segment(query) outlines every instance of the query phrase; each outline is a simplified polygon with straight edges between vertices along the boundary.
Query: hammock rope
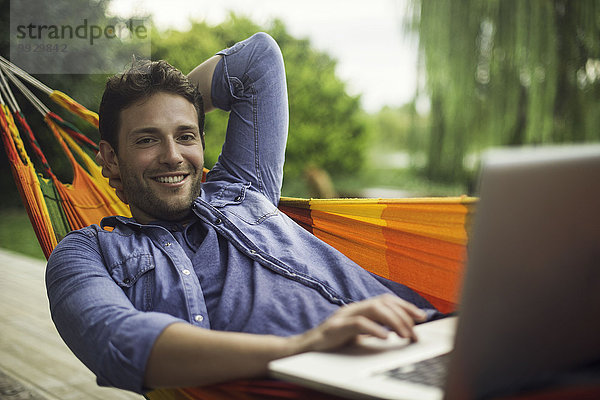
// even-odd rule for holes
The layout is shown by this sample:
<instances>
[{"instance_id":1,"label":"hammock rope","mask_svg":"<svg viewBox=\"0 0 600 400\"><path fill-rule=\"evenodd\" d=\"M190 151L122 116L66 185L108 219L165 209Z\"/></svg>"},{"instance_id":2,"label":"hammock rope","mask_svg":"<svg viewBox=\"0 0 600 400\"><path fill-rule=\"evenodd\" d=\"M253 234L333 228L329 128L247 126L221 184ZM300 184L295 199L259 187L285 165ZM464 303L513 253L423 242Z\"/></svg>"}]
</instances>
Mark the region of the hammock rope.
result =
<instances>
[{"instance_id":1,"label":"hammock rope","mask_svg":"<svg viewBox=\"0 0 600 400\"><path fill-rule=\"evenodd\" d=\"M0 125L2 141L10 162L12 173L45 256L49 256L54 247L69 231L100 222L103 217L116 214L131 216L129 208L120 201L90 154L94 154L98 149L97 145L73 125L50 110L24 83L31 85L49 97L51 101L70 113L79 117L97 129L98 115L79 104L62 92L51 89L8 61L0 57ZM398 199L299 199L282 197L279 208L307 230L339 250L367 270L384 277L407 285L427 299L442 312L453 311L456 307L471 217L477 200L468 197ZM157 390L145 395L150 400L212 399L260 399L277 398L300 399L304 398L329 399L333 398L287 383L261 380L257 381L239 381L199 388ZM73 170L73 182L64 184L55 174L14 96L9 83L13 85L40 113L53 138L57 142ZM22 135L42 169L41 173L36 170L23 141Z\"/></svg>"}]
</instances>

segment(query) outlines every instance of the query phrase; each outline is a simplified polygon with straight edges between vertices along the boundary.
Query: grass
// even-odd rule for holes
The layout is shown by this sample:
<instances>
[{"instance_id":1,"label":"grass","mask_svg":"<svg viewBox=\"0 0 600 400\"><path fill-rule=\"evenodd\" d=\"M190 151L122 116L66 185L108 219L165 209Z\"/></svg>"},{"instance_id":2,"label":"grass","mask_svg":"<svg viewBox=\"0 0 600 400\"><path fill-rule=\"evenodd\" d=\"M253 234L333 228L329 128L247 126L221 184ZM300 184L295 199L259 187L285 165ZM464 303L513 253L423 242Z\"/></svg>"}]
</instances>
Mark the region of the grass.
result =
<instances>
[{"instance_id":1,"label":"grass","mask_svg":"<svg viewBox=\"0 0 600 400\"><path fill-rule=\"evenodd\" d=\"M45 260L45 258L26 212L23 208L10 208L0 210L0 248L6 249L26 255L35 258Z\"/></svg>"}]
</instances>

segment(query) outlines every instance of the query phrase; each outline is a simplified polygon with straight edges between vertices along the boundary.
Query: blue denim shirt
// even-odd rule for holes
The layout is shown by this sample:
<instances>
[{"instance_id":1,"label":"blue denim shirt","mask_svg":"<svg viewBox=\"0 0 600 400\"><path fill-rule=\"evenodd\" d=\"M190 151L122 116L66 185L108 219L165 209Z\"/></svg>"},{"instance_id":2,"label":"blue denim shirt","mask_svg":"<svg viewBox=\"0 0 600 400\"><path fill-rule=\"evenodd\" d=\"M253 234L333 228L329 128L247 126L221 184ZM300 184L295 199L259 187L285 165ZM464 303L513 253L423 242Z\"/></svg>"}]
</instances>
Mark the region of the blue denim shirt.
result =
<instances>
[{"instance_id":1,"label":"blue denim shirt","mask_svg":"<svg viewBox=\"0 0 600 400\"><path fill-rule=\"evenodd\" d=\"M226 141L217 163L208 175L200 196L193 203L194 221L185 227L163 221L142 225L131 219L118 216L105 218L100 226L95 225L70 233L58 245L49 259L46 279L52 317L60 334L72 351L96 374L98 383L142 393L146 363L155 340L168 325L177 322L186 322L202 328L283 335L300 333L319 324L341 305L380 294L393 292L435 314L427 302L406 287L370 274L343 255L302 228L277 209L280 194L288 120L286 84L282 56L274 40L262 32L221 52L223 58L216 67L212 87L212 103L230 113Z\"/></svg>"}]
</instances>

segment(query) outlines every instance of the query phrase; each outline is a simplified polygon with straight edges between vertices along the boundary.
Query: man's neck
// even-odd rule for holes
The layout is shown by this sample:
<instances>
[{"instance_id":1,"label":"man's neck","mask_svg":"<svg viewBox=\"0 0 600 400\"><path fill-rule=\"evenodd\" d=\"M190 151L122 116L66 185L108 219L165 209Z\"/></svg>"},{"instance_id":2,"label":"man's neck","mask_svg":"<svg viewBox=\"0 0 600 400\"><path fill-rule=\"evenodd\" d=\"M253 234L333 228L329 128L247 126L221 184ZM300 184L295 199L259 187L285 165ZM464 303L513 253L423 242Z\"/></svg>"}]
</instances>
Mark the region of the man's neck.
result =
<instances>
[{"instance_id":1,"label":"man's neck","mask_svg":"<svg viewBox=\"0 0 600 400\"><path fill-rule=\"evenodd\" d=\"M164 217L159 215L153 215L145 212L135 207L130 204L130 210L132 214L133 219L139 224L144 225L154 224L158 222L177 224L184 226L184 227L190 224L194 219L194 214L191 207L187 213L180 216L168 216Z\"/></svg>"}]
</instances>

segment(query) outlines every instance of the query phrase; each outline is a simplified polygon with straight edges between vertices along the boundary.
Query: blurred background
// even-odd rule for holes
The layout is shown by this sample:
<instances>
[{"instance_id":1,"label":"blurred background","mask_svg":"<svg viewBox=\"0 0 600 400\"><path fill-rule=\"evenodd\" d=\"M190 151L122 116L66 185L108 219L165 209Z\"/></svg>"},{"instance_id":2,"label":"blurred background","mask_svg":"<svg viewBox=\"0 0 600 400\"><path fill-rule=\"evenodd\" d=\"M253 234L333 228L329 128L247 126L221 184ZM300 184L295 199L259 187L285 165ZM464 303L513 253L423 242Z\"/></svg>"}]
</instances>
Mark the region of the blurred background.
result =
<instances>
[{"instance_id":1,"label":"blurred background","mask_svg":"<svg viewBox=\"0 0 600 400\"><path fill-rule=\"evenodd\" d=\"M299 2L276 0L171 1L133 0L71 0L59 3L38 1L49 16L84 10L90 23L105 24L116 19L147 18L151 27L151 58L165 59L186 73L216 52L260 30L270 33L281 46L286 65L290 108L290 125L283 195L301 197L403 197L475 194L479 154L488 147L600 141L600 0L459 0L306 0ZM43 258L22 206L3 150L0 154L0 245ZM61 90L96 112L107 75L96 74L40 74L35 76L52 88ZM72 179L70 168L39 115L24 100L19 102L53 167L65 183ZM206 117L206 165L213 166L223 144L227 113L216 111ZM0 54L10 59L10 0L0 0ZM98 133L64 115L97 141ZM112 54L96 54L101 58Z\"/></svg>"}]
</instances>

